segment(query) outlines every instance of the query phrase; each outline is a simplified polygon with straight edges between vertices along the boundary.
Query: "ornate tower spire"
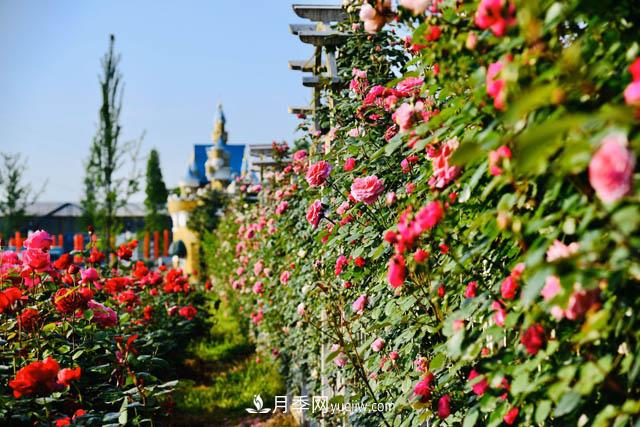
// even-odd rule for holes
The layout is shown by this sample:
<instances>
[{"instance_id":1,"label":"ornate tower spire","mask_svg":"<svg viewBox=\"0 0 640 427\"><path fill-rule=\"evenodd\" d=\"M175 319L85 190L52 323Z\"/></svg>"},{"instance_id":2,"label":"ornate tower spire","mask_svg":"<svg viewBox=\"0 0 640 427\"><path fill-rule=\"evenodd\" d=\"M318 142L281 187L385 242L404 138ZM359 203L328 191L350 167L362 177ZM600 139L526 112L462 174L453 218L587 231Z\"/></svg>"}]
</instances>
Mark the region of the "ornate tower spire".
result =
<instances>
[{"instance_id":1,"label":"ornate tower spire","mask_svg":"<svg viewBox=\"0 0 640 427\"><path fill-rule=\"evenodd\" d=\"M225 124L226 120L223 111L222 103L220 101L218 104L218 114L214 125L214 129L212 135L212 141L215 146L222 146L226 145L227 141L227 133L225 129Z\"/></svg>"}]
</instances>

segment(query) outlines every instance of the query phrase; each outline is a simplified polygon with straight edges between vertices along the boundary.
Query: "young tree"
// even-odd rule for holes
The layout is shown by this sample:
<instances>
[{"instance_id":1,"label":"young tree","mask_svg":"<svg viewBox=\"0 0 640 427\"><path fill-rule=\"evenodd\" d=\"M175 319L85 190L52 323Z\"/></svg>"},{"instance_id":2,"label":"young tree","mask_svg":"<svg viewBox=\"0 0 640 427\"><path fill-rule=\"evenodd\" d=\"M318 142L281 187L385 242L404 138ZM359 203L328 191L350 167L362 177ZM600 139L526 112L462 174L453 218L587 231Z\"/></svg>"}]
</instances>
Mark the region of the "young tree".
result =
<instances>
[{"instance_id":1,"label":"young tree","mask_svg":"<svg viewBox=\"0 0 640 427\"><path fill-rule=\"evenodd\" d=\"M120 55L115 54L114 49L115 38L111 34L109 48L102 60L102 73L100 80L102 100L97 131L92 141L90 151L86 164L86 173L84 181L86 192L81 203L89 219L96 228L102 232L103 244L108 252L111 248L118 229L117 210L127 204L128 197L138 191L138 180L140 176L136 168L137 160L141 139L128 142L121 142L120 114L122 107L123 88L122 83L122 75L119 70ZM130 162L131 169L127 177L121 174L127 158Z\"/></svg>"},{"instance_id":2,"label":"young tree","mask_svg":"<svg viewBox=\"0 0 640 427\"><path fill-rule=\"evenodd\" d=\"M165 228L167 221L166 207L168 195L168 191L163 178L161 169L159 155L156 149L152 149L148 157L146 173L146 194L145 205L146 209L145 224L145 228L149 231L159 231Z\"/></svg>"},{"instance_id":3,"label":"young tree","mask_svg":"<svg viewBox=\"0 0 640 427\"><path fill-rule=\"evenodd\" d=\"M0 169L0 216L3 220L0 229L6 234L16 231L24 224L26 209L36 201L38 196L44 189L44 184L42 189L36 193L33 192L31 185L27 183L23 183L23 174L27 167L27 161L19 154L0 153L3 165Z\"/></svg>"}]
</instances>

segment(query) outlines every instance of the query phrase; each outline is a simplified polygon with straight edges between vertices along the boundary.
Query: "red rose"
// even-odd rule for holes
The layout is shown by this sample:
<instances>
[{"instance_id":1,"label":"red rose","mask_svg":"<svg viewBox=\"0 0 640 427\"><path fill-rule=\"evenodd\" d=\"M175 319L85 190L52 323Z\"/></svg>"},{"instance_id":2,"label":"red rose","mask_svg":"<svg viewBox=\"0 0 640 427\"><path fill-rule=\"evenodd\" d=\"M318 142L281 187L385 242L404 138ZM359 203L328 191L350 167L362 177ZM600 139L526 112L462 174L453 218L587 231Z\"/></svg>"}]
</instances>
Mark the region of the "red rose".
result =
<instances>
[{"instance_id":1,"label":"red rose","mask_svg":"<svg viewBox=\"0 0 640 427\"><path fill-rule=\"evenodd\" d=\"M419 264L423 263L428 257L429 256L429 252L419 248L420 249L417 249L413 256L414 257L414 261Z\"/></svg>"},{"instance_id":2,"label":"red rose","mask_svg":"<svg viewBox=\"0 0 640 427\"><path fill-rule=\"evenodd\" d=\"M16 287L10 287L0 292L0 313L11 310L13 307L14 303L22 298L22 293L20 289Z\"/></svg>"},{"instance_id":3,"label":"red rose","mask_svg":"<svg viewBox=\"0 0 640 427\"><path fill-rule=\"evenodd\" d=\"M513 425L519 413L519 409L516 407L514 407L507 412L503 418L504 422L508 425Z\"/></svg>"},{"instance_id":4,"label":"red rose","mask_svg":"<svg viewBox=\"0 0 640 427\"><path fill-rule=\"evenodd\" d=\"M86 308L88 302L91 298L93 294L88 288L82 288L86 290L80 291L79 289L69 288L61 288L54 294L53 301L57 310L64 314L72 314L77 310Z\"/></svg>"},{"instance_id":5,"label":"red rose","mask_svg":"<svg viewBox=\"0 0 640 427\"><path fill-rule=\"evenodd\" d=\"M109 293L114 294L120 292L133 285L133 281L127 277L115 277L107 280L105 287L105 291Z\"/></svg>"},{"instance_id":6,"label":"red rose","mask_svg":"<svg viewBox=\"0 0 640 427\"><path fill-rule=\"evenodd\" d=\"M501 294L504 299L511 299L515 298L517 290L518 290L519 286L516 279L512 275L504 279L501 285Z\"/></svg>"},{"instance_id":7,"label":"red rose","mask_svg":"<svg viewBox=\"0 0 640 427\"><path fill-rule=\"evenodd\" d=\"M19 398L23 396L40 395L45 395L59 388L57 381L57 377L59 369L59 363L50 357L43 361L37 361L30 364L19 370L16 374L15 379L9 381L9 385L13 390L14 397Z\"/></svg>"},{"instance_id":8,"label":"red rose","mask_svg":"<svg viewBox=\"0 0 640 427\"><path fill-rule=\"evenodd\" d=\"M396 254L390 259L388 267L388 275L387 277L390 284L393 288L397 288L403 285L406 278L406 272L405 261L402 255Z\"/></svg>"},{"instance_id":9,"label":"red rose","mask_svg":"<svg viewBox=\"0 0 640 427\"><path fill-rule=\"evenodd\" d=\"M180 308L178 312L179 315L184 317L189 320L191 320L195 317L197 313L197 309L191 305Z\"/></svg>"},{"instance_id":10,"label":"red rose","mask_svg":"<svg viewBox=\"0 0 640 427\"><path fill-rule=\"evenodd\" d=\"M343 168L344 171L350 171L354 169L356 165L356 162L354 158L347 158L344 163Z\"/></svg>"},{"instance_id":11,"label":"red rose","mask_svg":"<svg viewBox=\"0 0 640 427\"><path fill-rule=\"evenodd\" d=\"M71 382L79 379L81 375L81 370L80 366L75 368L65 368L59 371L57 375L57 379L58 383L64 386L69 386Z\"/></svg>"},{"instance_id":12,"label":"red rose","mask_svg":"<svg viewBox=\"0 0 640 427\"><path fill-rule=\"evenodd\" d=\"M128 244L121 244L117 250L117 256L121 259L125 260L129 260L132 256L133 255L132 250Z\"/></svg>"},{"instance_id":13,"label":"red rose","mask_svg":"<svg viewBox=\"0 0 640 427\"><path fill-rule=\"evenodd\" d=\"M21 329L26 332L32 332L37 329L38 325L40 321L40 316L38 310L31 308L27 308L20 313L17 318L18 324Z\"/></svg>"},{"instance_id":14,"label":"red rose","mask_svg":"<svg viewBox=\"0 0 640 427\"><path fill-rule=\"evenodd\" d=\"M565 312L566 317L571 320L576 320L583 317L588 310L593 306L598 304L599 298L600 290L596 289L588 291L582 289L574 291L568 302L568 306Z\"/></svg>"},{"instance_id":15,"label":"red rose","mask_svg":"<svg viewBox=\"0 0 640 427\"><path fill-rule=\"evenodd\" d=\"M467 287L464 294L465 298L475 298L477 295L477 281L473 281L468 283Z\"/></svg>"},{"instance_id":16,"label":"red rose","mask_svg":"<svg viewBox=\"0 0 640 427\"><path fill-rule=\"evenodd\" d=\"M326 181L330 173L331 169L331 164L323 160L309 166L306 175L306 180L311 187L315 187L323 185Z\"/></svg>"},{"instance_id":17,"label":"red rose","mask_svg":"<svg viewBox=\"0 0 640 427\"><path fill-rule=\"evenodd\" d=\"M53 264L53 266L57 269L62 270L66 270L71 265L72 261L73 261L71 257L68 253L63 253Z\"/></svg>"},{"instance_id":18,"label":"red rose","mask_svg":"<svg viewBox=\"0 0 640 427\"><path fill-rule=\"evenodd\" d=\"M479 377L480 379L475 381L471 387L474 393L479 396L483 395L489 387L487 380L474 369L472 369L468 377L468 382L473 382L474 379Z\"/></svg>"},{"instance_id":19,"label":"red rose","mask_svg":"<svg viewBox=\"0 0 640 427\"><path fill-rule=\"evenodd\" d=\"M539 324L535 324L530 326L521 337L521 343L525 346L526 350L529 354L534 355L545 345L546 339L545 331L543 327Z\"/></svg>"},{"instance_id":20,"label":"red rose","mask_svg":"<svg viewBox=\"0 0 640 427\"><path fill-rule=\"evenodd\" d=\"M431 394L431 383L434 378L433 374L429 373L426 377L417 383L414 387L414 394L421 396L423 400L429 398Z\"/></svg>"},{"instance_id":21,"label":"red rose","mask_svg":"<svg viewBox=\"0 0 640 427\"><path fill-rule=\"evenodd\" d=\"M448 394L443 396L438 400L438 416L442 419L446 419L451 413L450 405L451 399L451 398Z\"/></svg>"}]
</instances>

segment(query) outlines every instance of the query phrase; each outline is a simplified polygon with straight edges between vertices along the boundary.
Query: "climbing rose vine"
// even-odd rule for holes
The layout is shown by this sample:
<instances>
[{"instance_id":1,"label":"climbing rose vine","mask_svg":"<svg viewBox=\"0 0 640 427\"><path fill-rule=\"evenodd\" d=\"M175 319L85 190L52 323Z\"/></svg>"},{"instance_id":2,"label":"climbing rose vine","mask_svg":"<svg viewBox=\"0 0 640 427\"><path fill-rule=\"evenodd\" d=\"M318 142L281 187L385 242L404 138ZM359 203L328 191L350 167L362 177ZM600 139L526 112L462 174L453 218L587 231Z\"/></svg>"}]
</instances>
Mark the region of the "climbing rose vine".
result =
<instances>
[{"instance_id":1,"label":"climbing rose vine","mask_svg":"<svg viewBox=\"0 0 640 427\"><path fill-rule=\"evenodd\" d=\"M475 425L630 425L640 415L640 334L640 256L637 157L640 150L640 11L632 1L567 2L492 0L470 1L374 1L348 3L349 20L337 28L350 34L337 57L343 88L323 90L327 101L316 113L319 129L311 129L311 120L303 120L299 128L303 136L292 145L279 167L267 174L254 205L242 201L230 207L215 240L232 242L209 257L216 282L252 321L260 349L282 360L293 394L329 394L352 401L395 403L392 411L354 414L348 420L355 425Z\"/></svg>"}]
</instances>

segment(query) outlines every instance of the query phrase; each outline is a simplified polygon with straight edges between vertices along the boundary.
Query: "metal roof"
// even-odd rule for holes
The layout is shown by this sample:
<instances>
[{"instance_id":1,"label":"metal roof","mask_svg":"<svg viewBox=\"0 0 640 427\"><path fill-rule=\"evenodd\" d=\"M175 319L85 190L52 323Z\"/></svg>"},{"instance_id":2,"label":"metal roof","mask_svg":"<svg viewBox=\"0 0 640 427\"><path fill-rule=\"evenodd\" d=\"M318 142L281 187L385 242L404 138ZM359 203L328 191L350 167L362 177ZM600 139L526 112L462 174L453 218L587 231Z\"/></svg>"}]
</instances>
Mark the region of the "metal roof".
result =
<instances>
[{"instance_id":1,"label":"metal roof","mask_svg":"<svg viewBox=\"0 0 640 427\"><path fill-rule=\"evenodd\" d=\"M79 217L83 215L83 209L79 204L71 202L37 202L26 208L26 215L34 217L42 217L46 216L51 217ZM117 216L132 217L143 217L145 214L145 208L144 203L129 203L117 211Z\"/></svg>"}]
</instances>

